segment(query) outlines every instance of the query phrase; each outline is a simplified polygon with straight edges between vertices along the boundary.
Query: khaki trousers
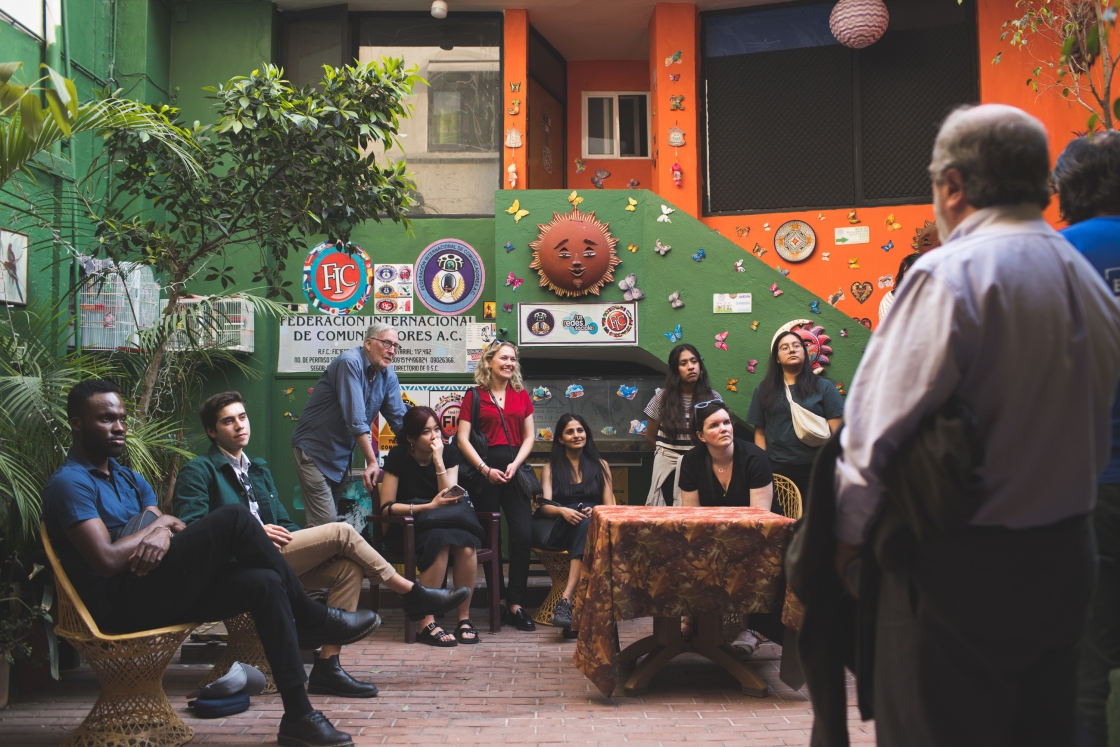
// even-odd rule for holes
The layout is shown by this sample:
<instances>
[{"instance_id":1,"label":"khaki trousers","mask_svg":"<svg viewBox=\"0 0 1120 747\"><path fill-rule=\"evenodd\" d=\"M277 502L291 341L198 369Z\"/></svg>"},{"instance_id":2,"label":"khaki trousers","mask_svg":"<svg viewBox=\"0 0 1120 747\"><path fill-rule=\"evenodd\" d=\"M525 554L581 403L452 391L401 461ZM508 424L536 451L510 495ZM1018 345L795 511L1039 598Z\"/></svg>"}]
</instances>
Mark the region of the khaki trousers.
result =
<instances>
[{"instance_id":1,"label":"khaki trousers","mask_svg":"<svg viewBox=\"0 0 1120 747\"><path fill-rule=\"evenodd\" d=\"M293 532L291 541L279 550L306 589L328 589L327 605L354 612L357 608L363 578L370 578L372 584L386 581L396 573L394 567L369 545L353 527L346 523L335 522Z\"/></svg>"}]
</instances>

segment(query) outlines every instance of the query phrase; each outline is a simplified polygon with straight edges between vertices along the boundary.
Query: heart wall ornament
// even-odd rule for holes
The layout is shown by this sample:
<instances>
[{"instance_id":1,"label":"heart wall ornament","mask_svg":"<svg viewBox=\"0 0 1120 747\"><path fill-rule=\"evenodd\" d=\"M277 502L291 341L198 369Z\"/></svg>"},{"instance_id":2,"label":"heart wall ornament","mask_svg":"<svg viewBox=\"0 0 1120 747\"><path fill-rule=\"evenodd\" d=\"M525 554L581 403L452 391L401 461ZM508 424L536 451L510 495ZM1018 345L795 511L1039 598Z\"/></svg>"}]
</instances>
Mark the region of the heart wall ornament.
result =
<instances>
[{"instance_id":1,"label":"heart wall ornament","mask_svg":"<svg viewBox=\"0 0 1120 747\"><path fill-rule=\"evenodd\" d=\"M874 287L871 282L860 282L856 281L851 286L851 291L856 300L861 304L867 301L873 293Z\"/></svg>"}]
</instances>

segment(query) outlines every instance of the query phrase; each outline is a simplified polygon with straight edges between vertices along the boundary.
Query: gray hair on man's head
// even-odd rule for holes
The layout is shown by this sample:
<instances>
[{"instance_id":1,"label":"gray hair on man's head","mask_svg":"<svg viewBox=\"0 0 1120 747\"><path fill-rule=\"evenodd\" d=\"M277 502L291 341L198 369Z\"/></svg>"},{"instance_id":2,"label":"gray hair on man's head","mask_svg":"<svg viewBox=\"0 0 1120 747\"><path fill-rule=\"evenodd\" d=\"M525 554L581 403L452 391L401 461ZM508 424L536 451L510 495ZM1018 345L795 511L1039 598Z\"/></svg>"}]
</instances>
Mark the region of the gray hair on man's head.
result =
<instances>
[{"instance_id":1,"label":"gray hair on man's head","mask_svg":"<svg viewBox=\"0 0 1120 747\"><path fill-rule=\"evenodd\" d=\"M394 327L388 324L376 322L368 326L363 339L368 340L382 337L383 332L394 331Z\"/></svg>"},{"instance_id":2,"label":"gray hair on man's head","mask_svg":"<svg viewBox=\"0 0 1120 747\"><path fill-rule=\"evenodd\" d=\"M979 106L964 106L953 111L943 122L935 142L929 171L934 184L942 184L947 171L954 168L961 174L965 197L969 205L978 209L996 205L1036 204L1045 209L1050 200L1049 177L1050 166L1047 133L1040 121L1015 107L999 104L990 104Z\"/></svg>"}]
</instances>

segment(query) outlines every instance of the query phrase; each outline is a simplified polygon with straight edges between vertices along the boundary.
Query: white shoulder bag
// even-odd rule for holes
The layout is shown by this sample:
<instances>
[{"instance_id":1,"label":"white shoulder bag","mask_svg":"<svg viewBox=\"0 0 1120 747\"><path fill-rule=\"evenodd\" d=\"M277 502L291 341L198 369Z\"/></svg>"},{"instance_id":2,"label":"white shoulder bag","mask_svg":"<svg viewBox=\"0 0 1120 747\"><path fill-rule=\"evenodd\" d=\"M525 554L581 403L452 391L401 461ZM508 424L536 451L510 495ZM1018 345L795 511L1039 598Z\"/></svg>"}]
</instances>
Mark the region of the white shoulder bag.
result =
<instances>
[{"instance_id":1,"label":"white shoulder bag","mask_svg":"<svg viewBox=\"0 0 1120 747\"><path fill-rule=\"evenodd\" d=\"M790 405L792 421L797 438L807 446L816 447L823 445L831 435L830 428L827 420L796 403L793 398L788 383L785 388L787 399Z\"/></svg>"}]
</instances>

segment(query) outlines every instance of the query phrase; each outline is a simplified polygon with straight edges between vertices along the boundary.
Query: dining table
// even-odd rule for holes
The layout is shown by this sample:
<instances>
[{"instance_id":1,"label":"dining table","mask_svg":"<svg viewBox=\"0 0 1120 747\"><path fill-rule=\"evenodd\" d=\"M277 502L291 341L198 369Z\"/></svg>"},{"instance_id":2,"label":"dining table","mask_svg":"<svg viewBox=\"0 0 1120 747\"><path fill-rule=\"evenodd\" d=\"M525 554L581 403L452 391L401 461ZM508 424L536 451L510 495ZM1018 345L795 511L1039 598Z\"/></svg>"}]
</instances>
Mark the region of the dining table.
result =
<instances>
[{"instance_id":1,"label":"dining table","mask_svg":"<svg viewBox=\"0 0 1120 747\"><path fill-rule=\"evenodd\" d=\"M787 611L783 565L785 550L792 538L794 520L756 507L658 507L617 505L596 507L592 512L580 582L574 600L573 629L579 630L573 663L605 695L639 695L646 692L652 679L676 656L689 652L698 653L734 675L745 694L763 698L768 692L767 684L722 638L724 616ZM652 616L654 633L619 650L618 622ZM694 628L688 639L681 633L681 616L694 616Z\"/></svg>"}]
</instances>

